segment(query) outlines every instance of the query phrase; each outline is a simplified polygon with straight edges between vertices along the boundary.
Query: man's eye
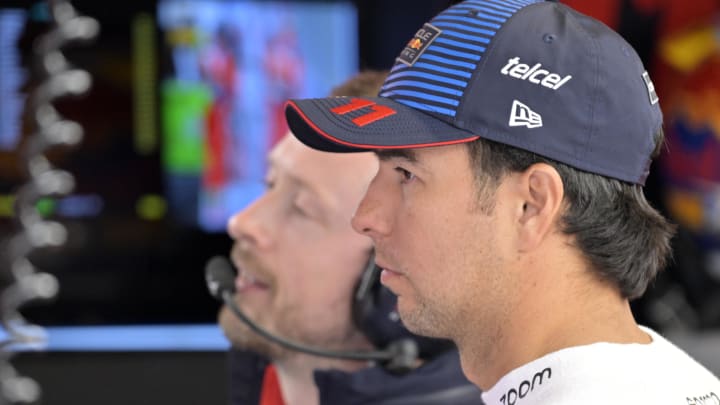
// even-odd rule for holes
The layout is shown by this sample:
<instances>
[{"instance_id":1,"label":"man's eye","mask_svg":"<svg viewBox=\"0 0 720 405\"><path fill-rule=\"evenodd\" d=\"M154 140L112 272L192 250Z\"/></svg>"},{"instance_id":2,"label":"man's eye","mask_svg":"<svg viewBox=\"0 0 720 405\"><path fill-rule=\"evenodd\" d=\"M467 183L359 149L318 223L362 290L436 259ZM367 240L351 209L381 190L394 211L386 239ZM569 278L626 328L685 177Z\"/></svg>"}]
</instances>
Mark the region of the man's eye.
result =
<instances>
[{"instance_id":1,"label":"man's eye","mask_svg":"<svg viewBox=\"0 0 720 405\"><path fill-rule=\"evenodd\" d=\"M275 183L274 181L269 179L265 179L264 182L265 188L267 189L271 189L274 187Z\"/></svg>"},{"instance_id":2,"label":"man's eye","mask_svg":"<svg viewBox=\"0 0 720 405\"><path fill-rule=\"evenodd\" d=\"M292 203L292 211L300 217L308 219L318 219L318 212L314 203L309 199L307 195L301 193L295 197Z\"/></svg>"},{"instance_id":3,"label":"man's eye","mask_svg":"<svg viewBox=\"0 0 720 405\"><path fill-rule=\"evenodd\" d=\"M402 182L405 183L409 182L415 179L415 175L411 172L401 167L396 167L395 170L402 175Z\"/></svg>"},{"instance_id":4,"label":"man's eye","mask_svg":"<svg viewBox=\"0 0 720 405\"><path fill-rule=\"evenodd\" d=\"M307 210L305 209L300 205L296 203L294 204L293 205L293 210L300 215L304 217L310 217L310 216Z\"/></svg>"}]
</instances>

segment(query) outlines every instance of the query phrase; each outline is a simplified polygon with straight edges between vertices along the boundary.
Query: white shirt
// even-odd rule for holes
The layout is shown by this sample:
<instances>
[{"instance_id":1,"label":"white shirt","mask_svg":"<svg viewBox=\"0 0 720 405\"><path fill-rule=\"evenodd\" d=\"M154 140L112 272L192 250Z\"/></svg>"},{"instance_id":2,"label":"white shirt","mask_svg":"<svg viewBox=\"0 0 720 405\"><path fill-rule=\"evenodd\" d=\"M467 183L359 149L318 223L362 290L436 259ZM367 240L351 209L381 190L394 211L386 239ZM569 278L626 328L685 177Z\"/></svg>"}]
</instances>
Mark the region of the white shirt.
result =
<instances>
[{"instance_id":1,"label":"white shirt","mask_svg":"<svg viewBox=\"0 0 720 405\"><path fill-rule=\"evenodd\" d=\"M598 343L564 349L551 353L515 369L504 376L489 390L481 394L486 405L564 405L569 404L602 405L720 405L720 380L683 351L649 328L641 328L652 337L653 342L648 344L626 344Z\"/></svg>"}]
</instances>

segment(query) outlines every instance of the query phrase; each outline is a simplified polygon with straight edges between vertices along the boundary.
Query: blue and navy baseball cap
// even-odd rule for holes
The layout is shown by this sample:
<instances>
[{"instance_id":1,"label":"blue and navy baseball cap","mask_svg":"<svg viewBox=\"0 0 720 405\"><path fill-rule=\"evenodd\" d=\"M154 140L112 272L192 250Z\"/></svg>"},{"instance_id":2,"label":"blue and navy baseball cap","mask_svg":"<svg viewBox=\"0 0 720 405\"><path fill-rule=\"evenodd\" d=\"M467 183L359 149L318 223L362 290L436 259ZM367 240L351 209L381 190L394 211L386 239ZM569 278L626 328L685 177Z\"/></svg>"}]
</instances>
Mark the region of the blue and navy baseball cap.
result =
<instances>
[{"instance_id":1,"label":"blue and navy baseball cap","mask_svg":"<svg viewBox=\"0 0 720 405\"><path fill-rule=\"evenodd\" d=\"M536 0L467 0L448 8L419 29L398 57L378 96L369 98L348 97L290 100L285 109L291 131L306 145L323 151L344 152L398 148L415 148L463 143L483 138L520 148L585 171L632 183L644 184L655 145L654 134L662 127L662 116L653 84L639 57L629 44L606 25L557 2Z\"/></svg>"}]
</instances>

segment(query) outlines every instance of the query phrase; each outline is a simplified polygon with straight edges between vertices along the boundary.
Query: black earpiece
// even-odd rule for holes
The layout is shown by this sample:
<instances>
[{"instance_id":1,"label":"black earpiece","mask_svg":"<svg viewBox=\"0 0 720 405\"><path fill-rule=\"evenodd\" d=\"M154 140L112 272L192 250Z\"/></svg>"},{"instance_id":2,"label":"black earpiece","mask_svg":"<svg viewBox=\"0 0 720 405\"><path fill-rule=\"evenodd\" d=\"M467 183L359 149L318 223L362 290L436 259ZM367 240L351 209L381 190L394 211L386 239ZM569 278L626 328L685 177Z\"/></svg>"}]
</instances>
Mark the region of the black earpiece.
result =
<instances>
[{"instance_id":1,"label":"black earpiece","mask_svg":"<svg viewBox=\"0 0 720 405\"><path fill-rule=\"evenodd\" d=\"M352 306L352 316L355 324L375 347L386 347L393 342L403 339L411 339L417 342L420 358L429 358L446 351L454 347L453 343L448 340L430 338L418 336L406 329L401 320L397 311L397 297L387 288L382 285L380 281L381 269L375 265L374 254L371 254L355 289Z\"/></svg>"}]
</instances>

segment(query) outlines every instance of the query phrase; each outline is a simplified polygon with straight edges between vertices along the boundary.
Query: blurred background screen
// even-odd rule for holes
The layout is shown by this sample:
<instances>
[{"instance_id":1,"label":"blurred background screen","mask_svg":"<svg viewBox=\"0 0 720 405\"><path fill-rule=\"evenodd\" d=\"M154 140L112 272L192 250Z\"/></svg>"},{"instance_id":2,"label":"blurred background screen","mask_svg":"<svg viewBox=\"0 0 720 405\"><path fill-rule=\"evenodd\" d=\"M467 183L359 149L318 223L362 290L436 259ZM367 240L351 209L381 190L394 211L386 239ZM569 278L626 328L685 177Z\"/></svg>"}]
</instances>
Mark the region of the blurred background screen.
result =
<instances>
[{"instance_id":1,"label":"blurred background screen","mask_svg":"<svg viewBox=\"0 0 720 405\"><path fill-rule=\"evenodd\" d=\"M285 1L165 1L137 4L73 2L78 11L100 21L101 34L93 43L72 45L63 51L71 63L90 72L94 80L90 92L82 97L59 99L55 104L60 114L83 125L86 136L78 147L52 150L48 157L58 167L73 173L77 188L67 197L41 199L36 208L45 216L67 224L71 241L61 248L33 252L33 262L59 278L61 290L56 302L27 306L23 313L32 321L45 325L100 325L213 323L218 305L206 292L202 267L209 256L228 253L231 241L225 234L225 224L230 215L246 206L263 191L266 152L287 130L282 113L287 97L325 96L330 89L359 70L358 9L351 2ZM26 109L27 95L36 85L32 63L32 42L49 28L49 11L44 1L8 3L0 7L0 228L6 237L14 232L13 193L26 179L18 149L33 130L30 113Z\"/></svg>"},{"instance_id":2,"label":"blurred background screen","mask_svg":"<svg viewBox=\"0 0 720 405\"><path fill-rule=\"evenodd\" d=\"M224 232L228 217L257 197L264 187L265 156L270 147L288 131L284 116L284 103L289 98L318 96L329 93L332 87L354 74L358 66L357 15L352 3L307 3L206 1L200 2L167 0L159 4L157 16L161 34L161 52L166 58L161 65L160 110L162 133L162 164L167 198L171 214L176 219L210 232Z\"/></svg>"}]
</instances>

